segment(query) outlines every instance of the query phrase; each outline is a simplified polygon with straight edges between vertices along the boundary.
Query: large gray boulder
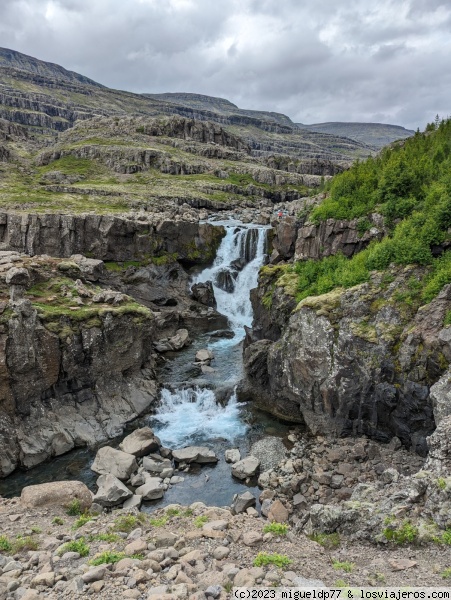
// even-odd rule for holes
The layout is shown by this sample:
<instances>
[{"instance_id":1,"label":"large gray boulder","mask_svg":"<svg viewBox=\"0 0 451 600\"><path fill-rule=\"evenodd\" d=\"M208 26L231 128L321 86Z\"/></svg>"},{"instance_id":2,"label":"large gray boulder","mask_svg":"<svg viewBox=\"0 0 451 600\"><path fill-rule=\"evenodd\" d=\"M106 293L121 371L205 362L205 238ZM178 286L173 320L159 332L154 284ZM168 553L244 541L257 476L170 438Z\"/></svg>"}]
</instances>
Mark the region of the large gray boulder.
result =
<instances>
[{"instance_id":1,"label":"large gray boulder","mask_svg":"<svg viewBox=\"0 0 451 600\"><path fill-rule=\"evenodd\" d=\"M59 481L24 487L22 491L20 501L22 505L28 508L55 506L68 507L74 500L78 500L82 509L86 510L90 508L92 503L92 495L86 485L79 481Z\"/></svg>"},{"instance_id":2,"label":"large gray boulder","mask_svg":"<svg viewBox=\"0 0 451 600\"><path fill-rule=\"evenodd\" d=\"M214 463L218 462L218 459L213 451L207 447L201 446L193 446L180 449L174 450L172 454L175 461L179 463L181 462L190 463L198 463L203 464L210 463Z\"/></svg>"},{"instance_id":3,"label":"large gray boulder","mask_svg":"<svg viewBox=\"0 0 451 600\"><path fill-rule=\"evenodd\" d=\"M164 490L161 479L157 477L152 477L147 480L145 484L139 487L135 490L135 494L142 496L142 500L152 500L162 498L164 494Z\"/></svg>"},{"instance_id":4,"label":"large gray boulder","mask_svg":"<svg viewBox=\"0 0 451 600\"><path fill-rule=\"evenodd\" d=\"M259 459L253 456L249 456L235 463L232 468L232 475L237 478L243 480L253 476L257 473L260 463Z\"/></svg>"},{"instance_id":5,"label":"large gray boulder","mask_svg":"<svg viewBox=\"0 0 451 600\"><path fill-rule=\"evenodd\" d=\"M118 447L125 453L131 454L137 457L141 457L157 450L161 444L159 439L154 434L152 430L148 427L144 427L136 430L126 437L124 439Z\"/></svg>"},{"instance_id":6,"label":"large gray boulder","mask_svg":"<svg viewBox=\"0 0 451 600\"><path fill-rule=\"evenodd\" d=\"M121 480L127 480L133 472L137 470L138 466L135 457L131 454L106 446L99 449L92 465L91 470L101 475L111 474Z\"/></svg>"},{"instance_id":7,"label":"large gray boulder","mask_svg":"<svg viewBox=\"0 0 451 600\"><path fill-rule=\"evenodd\" d=\"M172 463L170 459L164 458L157 454L153 454L148 456L143 459L143 469L151 473L157 473L159 474L166 470L172 470Z\"/></svg>"},{"instance_id":8,"label":"large gray boulder","mask_svg":"<svg viewBox=\"0 0 451 600\"><path fill-rule=\"evenodd\" d=\"M126 500L132 497L133 493L116 477L110 474L102 475L97 479L98 490L94 497L93 501L98 504L104 507L112 507L121 504Z\"/></svg>"},{"instance_id":9,"label":"large gray boulder","mask_svg":"<svg viewBox=\"0 0 451 600\"><path fill-rule=\"evenodd\" d=\"M251 492L248 491L241 494L235 494L232 501L231 510L232 514L239 514L245 512L247 509L256 505L256 499Z\"/></svg>"}]
</instances>

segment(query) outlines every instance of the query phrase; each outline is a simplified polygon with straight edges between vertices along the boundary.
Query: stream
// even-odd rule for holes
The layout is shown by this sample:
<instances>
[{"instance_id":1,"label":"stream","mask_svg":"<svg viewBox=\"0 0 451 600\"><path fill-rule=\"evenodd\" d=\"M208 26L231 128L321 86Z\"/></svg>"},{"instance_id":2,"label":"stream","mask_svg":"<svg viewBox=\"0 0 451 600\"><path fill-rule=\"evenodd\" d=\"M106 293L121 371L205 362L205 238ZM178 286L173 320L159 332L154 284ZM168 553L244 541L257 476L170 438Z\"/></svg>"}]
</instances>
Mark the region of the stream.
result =
<instances>
[{"instance_id":1,"label":"stream","mask_svg":"<svg viewBox=\"0 0 451 600\"><path fill-rule=\"evenodd\" d=\"M193 275L192 283L212 281L218 312L227 316L230 330L227 337L218 337L213 333L201 334L183 351L165 354L165 361L159 372L159 379L162 384L160 402L155 412L146 419L165 446L173 449L191 445L204 445L214 450L219 459L217 465L192 466L189 473L179 473L185 478L184 482L170 487L162 499L143 505L142 510L152 511L155 507L175 503L187 505L195 501L218 506L230 505L234 494L249 490L257 494L256 479L246 484L233 478L230 465L224 461L224 451L229 448L239 448L243 457L249 454L252 444L267 436L285 438L289 427L246 404L237 402L235 389L243 375L242 344L245 333L244 327L252 325L252 306L250 300L250 290L257 286L259 270L266 260L268 227L229 221L214 223L225 226L226 232L213 265ZM24 486L53 480L80 479L94 490L97 477L90 469L97 449L79 449L25 472L19 471L0 481L0 495L7 497L18 495ZM212 373L204 373L193 363L196 351L205 347L213 352ZM117 445L119 440L108 444Z\"/></svg>"}]
</instances>

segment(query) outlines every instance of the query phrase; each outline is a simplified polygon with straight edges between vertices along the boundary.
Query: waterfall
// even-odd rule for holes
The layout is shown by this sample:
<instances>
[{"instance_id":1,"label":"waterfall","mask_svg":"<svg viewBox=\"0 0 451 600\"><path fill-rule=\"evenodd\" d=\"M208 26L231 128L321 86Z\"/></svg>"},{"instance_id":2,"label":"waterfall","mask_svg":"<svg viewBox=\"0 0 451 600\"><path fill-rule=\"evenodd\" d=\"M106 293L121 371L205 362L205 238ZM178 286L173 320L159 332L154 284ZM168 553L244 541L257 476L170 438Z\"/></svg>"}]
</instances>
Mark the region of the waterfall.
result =
<instances>
[{"instance_id":1,"label":"waterfall","mask_svg":"<svg viewBox=\"0 0 451 600\"><path fill-rule=\"evenodd\" d=\"M221 363L222 370L216 371L224 377L220 383L236 384L240 371L230 356L240 350L239 345L244 336L244 326L251 326L253 317L249 291L256 287L258 282L258 271L264 262L267 250L267 227L260 227L233 222L224 222L226 233L218 250L216 258L212 266L205 269L193 279L193 283L212 281L218 312L227 316L231 328L236 335L231 339L220 339L208 345ZM213 390L199 387L192 387L174 390L163 389L161 393L161 402L157 412L152 419L151 425L164 444L172 447L207 442L211 439L221 437L231 442L245 434L247 427L240 418L240 409L234 392L226 407L218 404ZM227 373L223 373L225 363Z\"/></svg>"},{"instance_id":2,"label":"waterfall","mask_svg":"<svg viewBox=\"0 0 451 600\"><path fill-rule=\"evenodd\" d=\"M240 340L244 335L244 326L252 326L252 307L250 299L250 290L256 287L258 282L258 272L265 259L267 248L267 228L263 227L230 225L226 227L226 235L223 239L212 267L204 270L196 277L193 283L212 281L218 312L227 316L231 327Z\"/></svg>"}]
</instances>

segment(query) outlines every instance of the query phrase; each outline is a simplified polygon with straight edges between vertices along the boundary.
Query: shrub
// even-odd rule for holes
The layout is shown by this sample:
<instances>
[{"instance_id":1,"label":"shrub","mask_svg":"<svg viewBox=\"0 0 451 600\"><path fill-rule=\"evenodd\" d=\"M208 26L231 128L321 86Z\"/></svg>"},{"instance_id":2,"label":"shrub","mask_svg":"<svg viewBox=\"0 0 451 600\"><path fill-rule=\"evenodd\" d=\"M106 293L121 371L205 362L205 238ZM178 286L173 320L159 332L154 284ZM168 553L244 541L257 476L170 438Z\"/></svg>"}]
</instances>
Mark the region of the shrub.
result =
<instances>
[{"instance_id":1,"label":"shrub","mask_svg":"<svg viewBox=\"0 0 451 600\"><path fill-rule=\"evenodd\" d=\"M271 533L282 536L287 534L289 528L288 525L274 522L265 525L263 531L265 533Z\"/></svg>"},{"instance_id":2,"label":"shrub","mask_svg":"<svg viewBox=\"0 0 451 600\"><path fill-rule=\"evenodd\" d=\"M34 538L30 536L23 537L19 536L17 539L12 542L12 546L11 553L14 554L21 552L30 551L34 551L38 550L39 546L38 541Z\"/></svg>"},{"instance_id":3,"label":"shrub","mask_svg":"<svg viewBox=\"0 0 451 600\"><path fill-rule=\"evenodd\" d=\"M128 533L136 528L146 520L146 516L142 513L138 513L140 514L137 516L129 514L130 515L124 515L119 517L115 520L113 530Z\"/></svg>"},{"instance_id":4,"label":"shrub","mask_svg":"<svg viewBox=\"0 0 451 600\"><path fill-rule=\"evenodd\" d=\"M448 567L442 571L441 575L443 579L451 579L451 567Z\"/></svg>"},{"instance_id":5,"label":"shrub","mask_svg":"<svg viewBox=\"0 0 451 600\"><path fill-rule=\"evenodd\" d=\"M159 518L150 518L149 521L152 526L157 527L162 527L167 524L168 520L169 522L169 517L167 516L163 516Z\"/></svg>"},{"instance_id":6,"label":"shrub","mask_svg":"<svg viewBox=\"0 0 451 600\"><path fill-rule=\"evenodd\" d=\"M124 552L106 551L89 560L89 564L94 566L98 566L102 564L113 564L118 562L127 556Z\"/></svg>"},{"instance_id":7,"label":"shrub","mask_svg":"<svg viewBox=\"0 0 451 600\"><path fill-rule=\"evenodd\" d=\"M75 521L75 522L72 527L73 530L80 528L93 519L93 517L86 513L82 515Z\"/></svg>"},{"instance_id":8,"label":"shrub","mask_svg":"<svg viewBox=\"0 0 451 600\"><path fill-rule=\"evenodd\" d=\"M84 510L82 509L80 501L78 499L74 499L67 507L66 512L69 516L77 516L83 514Z\"/></svg>"},{"instance_id":9,"label":"shrub","mask_svg":"<svg viewBox=\"0 0 451 600\"><path fill-rule=\"evenodd\" d=\"M8 538L6 536L2 535L0 537L0 552L5 553L10 553L12 549L12 545Z\"/></svg>"},{"instance_id":10,"label":"shrub","mask_svg":"<svg viewBox=\"0 0 451 600\"><path fill-rule=\"evenodd\" d=\"M79 538L81 539L71 541L64 544L58 551L59 555L63 555L67 552L75 552L79 554L83 557L89 556L90 549L88 543L87 545L84 538Z\"/></svg>"},{"instance_id":11,"label":"shrub","mask_svg":"<svg viewBox=\"0 0 451 600\"><path fill-rule=\"evenodd\" d=\"M56 525L63 525L64 523L63 519L60 517L57 516L53 518L52 523Z\"/></svg>"},{"instance_id":12,"label":"shrub","mask_svg":"<svg viewBox=\"0 0 451 600\"><path fill-rule=\"evenodd\" d=\"M101 541L111 543L113 543L121 540L122 538L116 534L112 533L99 533L101 534L92 535L89 537L90 541Z\"/></svg>"},{"instance_id":13,"label":"shrub","mask_svg":"<svg viewBox=\"0 0 451 600\"><path fill-rule=\"evenodd\" d=\"M338 547L340 544L340 537L338 533L327 534L323 533L314 533L308 536L311 540L316 542L322 546L327 549L332 549Z\"/></svg>"},{"instance_id":14,"label":"shrub","mask_svg":"<svg viewBox=\"0 0 451 600\"><path fill-rule=\"evenodd\" d=\"M265 552L260 552L256 557L253 562L254 566L259 567L270 565L274 565L279 568L283 569L288 567L293 562L288 556L275 553L273 554L269 554Z\"/></svg>"},{"instance_id":15,"label":"shrub","mask_svg":"<svg viewBox=\"0 0 451 600\"><path fill-rule=\"evenodd\" d=\"M448 529L444 532L443 533L441 538L443 542L444 543L451 546L451 529Z\"/></svg>"},{"instance_id":16,"label":"shrub","mask_svg":"<svg viewBox=\"0 0 451 600\"><path fill-rule=\"evenodd\" d=\"M418 528L410 523L409 521L405 521L397 527L392 525L383 530L383 534L386 539L395 543L395 544L402 545L415 542L418 537Z\"/></svg>"},{"instance_id":17,"label":"shrub","mask_svg":"<svg viewBox=\"0 0 451 600\"><path fill-rule=\"evenodd\" d=\"M336 560L332 560L333 568L337 570L341 570L347 573L351 573L355 565L352 563L345 561L346 562L341 562Z\"/></svg>"},{"instance_id":18,"label":"shrub","mask_svg":"<svg viewBox=\"0 0 451 600\"><path fill-rule=\"evenodd\" d=\"M207 516L199 516L194 519L194 525L198 528L202 528L204 524L208 522L208 520L209 520Z\"/></svg>"}]
</instances>

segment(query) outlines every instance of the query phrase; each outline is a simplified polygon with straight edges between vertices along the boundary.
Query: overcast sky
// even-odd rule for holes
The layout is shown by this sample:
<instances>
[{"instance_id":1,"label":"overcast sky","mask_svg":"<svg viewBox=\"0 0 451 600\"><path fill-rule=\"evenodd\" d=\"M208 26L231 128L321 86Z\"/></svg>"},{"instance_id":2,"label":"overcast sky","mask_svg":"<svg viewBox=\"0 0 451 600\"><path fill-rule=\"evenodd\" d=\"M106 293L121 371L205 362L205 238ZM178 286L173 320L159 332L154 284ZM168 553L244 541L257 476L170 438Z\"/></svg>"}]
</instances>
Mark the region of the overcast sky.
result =
<instances>
[{"instance_id":1,"label":"overcast sky","mask_svg":"<svg viewBox=\"0 0 451 600\"><path fill-rule=\"evenodd\" d=\"M192 92L227 98L242 108L268 110L285 113L297 122L309 123L328 121L369 121L393 123L420 129L438 113L444 117L451 113L451 2L438 0L0 0L0 46L11 48L47 61L55 62L111 87L138 92Z\"/></svg>"}]
</instances>

